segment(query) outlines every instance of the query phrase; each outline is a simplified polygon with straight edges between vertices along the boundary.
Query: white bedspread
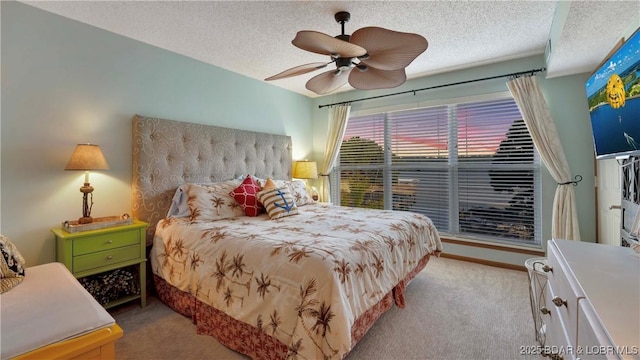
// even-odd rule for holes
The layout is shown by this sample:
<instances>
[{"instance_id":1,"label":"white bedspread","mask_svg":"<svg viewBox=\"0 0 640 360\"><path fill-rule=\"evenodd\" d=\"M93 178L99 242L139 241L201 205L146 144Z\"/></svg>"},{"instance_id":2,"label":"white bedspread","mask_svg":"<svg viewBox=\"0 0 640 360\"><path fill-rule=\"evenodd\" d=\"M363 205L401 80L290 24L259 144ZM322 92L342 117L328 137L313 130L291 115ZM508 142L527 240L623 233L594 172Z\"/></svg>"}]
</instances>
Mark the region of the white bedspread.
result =
<instances>
[{"instance_id":1,"label":"white bedspread","mask_svg":"<svg viewBox=\"0 0 640 360\"><path fill-rule=\"evenodd\" d=\"M237 319L264 331L289 346L291 356L297 354L304 358L341 358L352 349L351 330L355 320L372 306L377 303L411 272L425 256L441 252L441 242L437 231L429 218L417 213L349 208L320 204L299 207L300 214L271 221L266 215L251 218L246 216L210 222L191 222L187 219L166 219L158 222L151 257L153 271L170 284Z\"/></svg>"},{"instance_id":2,"label":"white bedspread","mask_svg":"<svg viewBox=\"0 0 640 360\"><path fill-rule=\"evenodd\" d=\"M101 328L110 326L116 322L113 318L80 284L64 265L60 263L49 263L25 269L25 277L22 283L0 296L0 358L5 360L54 343L79 336Z\"/></svg>"}]
</instances>

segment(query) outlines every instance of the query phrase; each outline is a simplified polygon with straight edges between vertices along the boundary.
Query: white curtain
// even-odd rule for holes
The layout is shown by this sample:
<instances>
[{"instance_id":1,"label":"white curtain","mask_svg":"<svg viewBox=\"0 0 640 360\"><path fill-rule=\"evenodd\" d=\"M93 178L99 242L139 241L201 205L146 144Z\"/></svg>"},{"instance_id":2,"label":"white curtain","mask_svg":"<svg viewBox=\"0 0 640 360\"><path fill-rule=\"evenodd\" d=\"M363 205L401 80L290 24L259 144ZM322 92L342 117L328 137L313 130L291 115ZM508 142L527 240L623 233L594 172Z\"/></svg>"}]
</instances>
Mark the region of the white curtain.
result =
<instances>
[{"instance_id":1,"label":"white curtain","mask_svg":"<svg viewBox=\"0 0 640 360\"><path fill-rule=\"evenodd\" d=\"M554 198L552 220L552 237L557 239L580 240L580 235L575 198L570 169L560 140L555 125L541 91L538 78L534 76L525 76L508 81L507 85L517 104L536 147L544 163L558 184Z\"/></svg>"},{"instance_id":2,"label":"white curtain","mask_svg":"<svg viewBox=\"0 0 640 360\"><path fill-rule=\"evenodd\" d=\"M339 105L332 108L329 121L329 129L323 162L322 161L320 170L321 178L321 184L320 201L327 202L331 202L330 194L329 179L328 175L333 168L338 155L347 125L350 109L350 105Z\"/></svg>"}]
</instances>

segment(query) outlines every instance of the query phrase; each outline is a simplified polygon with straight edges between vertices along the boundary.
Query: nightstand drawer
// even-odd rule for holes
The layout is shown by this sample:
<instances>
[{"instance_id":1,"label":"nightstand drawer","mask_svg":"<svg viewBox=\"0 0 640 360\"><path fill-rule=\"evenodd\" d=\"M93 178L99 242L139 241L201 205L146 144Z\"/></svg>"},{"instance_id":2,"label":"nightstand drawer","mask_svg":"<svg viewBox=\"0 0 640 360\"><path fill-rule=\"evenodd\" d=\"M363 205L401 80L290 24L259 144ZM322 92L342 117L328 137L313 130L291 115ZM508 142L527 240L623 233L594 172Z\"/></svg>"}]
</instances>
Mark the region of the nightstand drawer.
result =
<instances>
[{"instance_id":1,"label":"nightstand drawer","mask_svg":"<svg viewBox=\"0 0 640 360\"><path fill-rule=\"evenodd\" d=\"M133 260L141 258L140 249L140 245L136 244L134 245L128 246L111 250L98 252L85 255L77 256L73 258L73 271L74 273L86 271L103 267L105 267L129 260Z\"/></svg>"},{"instance_id":2,"label":"nightstand drawer","mask_svg":"<svg viewBox=\"0 0 640 360\"><path fill-rule=\"evenodd\" d=\"M75 256L97 252L108 250L130 245L139 245L139 235L138 231L123 231L119 232L115 232L103 234L85 238L78 238L73 240L73 255Z\"/></svg>"}]
</instances>

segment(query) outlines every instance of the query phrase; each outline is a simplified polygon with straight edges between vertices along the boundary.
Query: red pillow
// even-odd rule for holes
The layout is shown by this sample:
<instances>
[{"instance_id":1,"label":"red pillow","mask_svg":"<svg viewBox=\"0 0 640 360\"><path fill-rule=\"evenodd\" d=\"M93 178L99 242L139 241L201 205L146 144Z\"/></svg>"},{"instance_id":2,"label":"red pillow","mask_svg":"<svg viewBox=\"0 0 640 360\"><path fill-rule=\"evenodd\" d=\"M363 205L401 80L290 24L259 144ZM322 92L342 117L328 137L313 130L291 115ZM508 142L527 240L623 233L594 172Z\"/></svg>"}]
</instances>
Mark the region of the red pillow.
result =
<instances>
[{"instance_id":1,"label":"red pillow","mask_svg":"<svg viewBox=\"0 0 640 360\"><path fill-rule=\"evenodd\" d=\"M264 209L262 205L258 200L256 194L261 191L261 187L255 179L249 175L247 175L243 182L236 188L229 193L244 210L246 215L249 216L254 217L260 214Z\"/></svg>"}]
</instances>

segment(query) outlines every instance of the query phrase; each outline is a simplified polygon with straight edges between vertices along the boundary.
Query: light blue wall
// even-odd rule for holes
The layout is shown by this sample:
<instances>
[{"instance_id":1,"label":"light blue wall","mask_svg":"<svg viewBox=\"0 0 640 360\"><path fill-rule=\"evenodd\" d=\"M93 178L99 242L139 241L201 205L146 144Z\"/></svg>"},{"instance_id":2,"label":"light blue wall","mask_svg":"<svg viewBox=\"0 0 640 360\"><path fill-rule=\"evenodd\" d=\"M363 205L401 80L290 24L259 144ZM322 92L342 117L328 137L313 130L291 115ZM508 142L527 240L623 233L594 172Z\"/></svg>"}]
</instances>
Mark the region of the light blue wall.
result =
<instances>
[{"instance_id":1,"label":"light blue wall","mask_svg":"<svg viewBox=\"0 0 640 360\"><path fill-rule=\"evenodd\" d=\"M1 126L0 231L14 242L25 257L29 266L55 260L54 238L49 229L80 216L82 200L79 189L83 181L82 173L63 170L76 144L87 142L100 144L110 166L110 171L92 173L90 181L95 188L93 216L108 216L131 212L131 118L135 114L287 135L292 135L294 159L307 158L312 150L312 101L307 97L182 56L19 3L1 1Z\"/></svg>"},{"instance_id":2,"label":"light blue wall","mask_svg":"<svg viewBox=\"0 0 640 360\"><path fill-rule=\"evenodd\" d=\"M544 95L556 124L559 135L565 147L565 153L573 174L580 174L584 180L575 188L582 241L596 241L596 232L593 145L584 85L588 74L583 74L552 79L544 79L544 73L539 73ZM332 103L448 84L540 68L544 68L544 60L541 55L497 64L476 67L476 68L434 75L408 81L400 87L391 90L361 91L334 94L314 99L314 123L315 159L321 159L324 151L324 142L326 138L329 108L318 109L318 106ZM378 108L392 105L426 103L442 99L465 97L482 94L508 91L506 85L507 77L493 80L489 80L422 91L415 94L401 95L352 103L352 112ZM546 169L543 170L542 203L542 231L543 241L551 237L552 204L556 188L556 184ZM476 256L488 260L502 262L510 262L521 265L526 257L507 261L502 253L496 251L493 258L480 254L486 250L470 251L466 253L458 252L460 256ZM449 248L458 251L453 245ZM428 56L428 52L421 56Z\"/></svg>"}]
</instances>

